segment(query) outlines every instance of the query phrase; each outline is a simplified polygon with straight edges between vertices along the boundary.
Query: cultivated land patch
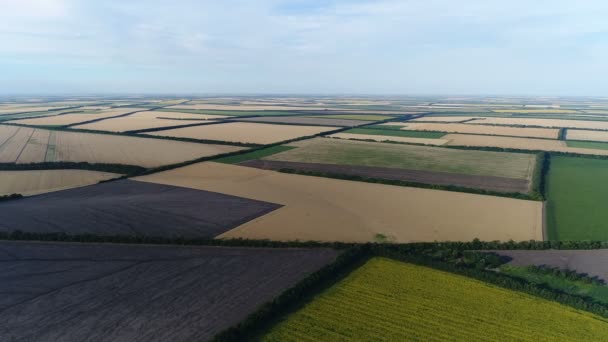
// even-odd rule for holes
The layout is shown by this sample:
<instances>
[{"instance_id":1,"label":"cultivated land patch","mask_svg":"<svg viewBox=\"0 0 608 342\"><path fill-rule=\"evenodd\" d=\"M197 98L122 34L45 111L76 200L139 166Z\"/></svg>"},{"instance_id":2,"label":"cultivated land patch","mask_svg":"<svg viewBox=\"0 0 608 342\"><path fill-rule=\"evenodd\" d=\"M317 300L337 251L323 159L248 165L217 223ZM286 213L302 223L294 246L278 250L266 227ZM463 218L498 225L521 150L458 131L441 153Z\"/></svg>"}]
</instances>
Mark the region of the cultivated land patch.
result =
<instances>
[{"instance_id":1,"label":"cultivated land patch","mask_svg":"<svg viewBox=\"0 0 608 342\"><path fill-rule=\"evenodd\" d=\"M402 137L421 138L430 139L438 139L444 136L446 133L438 132L409 131L405 131L400 129L395 129L394 125L389 126L375 125L372 127L358 128L354 128L344 132L350 134L375 135L387 136Z\"/></svg>"},{"instance_id":2,"label":"cultivated land patch","mask_svg":"<svg viewBox=\"0 0 608 342\"><path fill-rule=\"evenodd\" d=\"M269 144L301 137L309 136L328 131L336 130L336 127L317 126L285 125L279 125L244 122L232 122L219 124L189 127L151 132L145 133L149 135L173 137L212 140L243 143L264 144Z\"/></svg>"},{"instance_id":3,"label":"cultivated land patch","mask_svg":"<svg viewBox=\"0 0 608 342\"><path fill-rule=\"evenodd\" d=\"M115 108L117 109L102 110L93 112L89 111L82 113L76 113L56 115L44 117L27 119L16 120L10 122L19 124L30 125L53 126L59 126L70 125L87 121L107 118L124 114L144 109L140 108Z\"/></svg>"},{"instance_id":4,"label":"cultivated land patch","mask_svg":"<svg viewBox=\"0 0 608 342\"><path fill-rule=\"evenodd\" d=\"M404 169L481 176L488 176L526 180L531 179L536 159L536 155L520 153L508 153L468 150L463 150L400 144L389 144L383 143L321 138L302 141L289 144L297 148L263 158L267 160L294 162L348 165Z\"/></svg>"},{"instance_id":5,"label":"cultivated land patch","mask_svg":"<svg viewBox=\"0 0 608 342\"><path fill-rule=\"evenodd\" d=\"M371 123L373 121L364 121L345 119L336 119L316 117L287 116L286 116L281 117L261 117L251 118L235 119L241 121L253 122L270 123L283 123L292 124L315 125L333 126L344 127L352 127Z\"/></svg>"},{"instance_id":6,"label":"cultivated land patch","mask_svg":"<svg viewBox=\"0 0 608 342\"><path fill-rule=\"evenodd\" d=\"M567 147L580 148L602 150L608 150L608 142L585 141L583 141L567 140L566 143Z\"/></svg>"},{"instance_id":7,"label":"cultivated land patch","mask_svg":"<svg viewBox=\"0 0 608 342\"><path fill-rule=\"evenodd\" d=\"M349 109L345 109L333 106L301 106L293 105L295 106L287 105L231 105L209 104L196 104L192 105L185 104L166 107L173 109L215 110L223 110L246 111L295 111L293 110L302 111L324 111L328 110L345 111L349 111Z\"/></svg>"},{"instance_id":8,"label":"cultivated land patch","mask_svg":"<svg viewBox=\"0 0 608 342\"><path fill-rule=\"evenodd\" d=\"M608 249L599 249L597 250L498 250L493 252L511 258L507 265L514 266L529 266L531 265L556 267L562 269L567 269L575 271L582 274L587 274L592 277L597 277L608 282L608 271L605 266L608 262Z\"/></svg>"},{"instance_id":9,"label":"cultivated land patch","mask_svg":"<svg viewBox=\"0 0 608 342\"><path fill-rule=\"evenodd\" d=\"M431 138L421 138L400 136L379 134L370 134L348 133L336 133L327 136L329 137L350 140L368 140L380 142L388 141L391 142L396 142L418 144L439 146L448 143L448 140L443 139ZM383 130L374 130L377 131L385 131Z\"/></svg>"},{"instance_id":10,"label":"cultivated land patch","mask_svg":"<svg viewBox=\"0 0 608 342\"><path fill-rule=\"evenodd\" d=\"M148 138L63 131L54 131L27 127L9 126L0 126L0 162L9 163L32 163L48 161L62 161L124 164L151 167L177 163L198 158L242 150L242 147L224 145L204 144Z\"/></svg>"},{"instance_id":11,"label":"cultivated land patch","mask_svg":"<svg viewBox=\"0 0 608 342\"><path fill-rule=\"evenodd\" d=\"M474 135L458 134L448 134L442 138L448 141L447 145L454 146L490 147L527 150L538 151L536 150L572 153L592 155L608 155L608 150L586 148L574 147L568 147L565 141L544 139L492 136Z\"/></svg>"},{"instance_id":12,"label":"cultivated land patch","mask_svg":"<svg viewBox=\"0 0 608 342\"><path fill-rule=\"evenodd\" d=\"M522 293L490 285L483 282L462 276L383 258L374 258L329 289L317 296L300 310L290 315L264 336L263 341L320 341L373 340L381 337L387 340L401 341L412 340L476 340L480 338L490 340L516 340L527 341L550 340L570 341L583 340L601 340L608 335L608 320L596 315Z\"/></svg>"},{"instance_id":13,"label":"cultivated land patch","mask_svg":"<svg viewBox=\"0 0 608 342\"><path fill-rule=\"evenodd\" d=\"M8 107L0 106L0 115L11 114L44 111L50 111L69 106L29 106L26 105L22 106L16 106ZM51 112L48 113L51 114Z\"/></svg>"},{"instance_id":14,"label":"cultivated land patch","mask_svg":"<svg viewBox=\"0 0 608 342\"><path fill-rule=\"evenodd\" d=\"M417 118L410 121L420 122L418 121L427 122L454 122L456 123L470 120L479 118L480 117L466 116L447 116L443 117L439 116L423 116L425 117ZM401 123L393 123L396 124L396 125Z\"/></svg>"},{"instance_id":15,"label":"cultivated land patch","mask_svg":"<svg viewBox=\"0 0 608 342\"><path fill-rule=\"evenodd\" d=\"M216 115L194 114L154 111L145 111L122 117L104 120L82 125L73 126L73 128L117 132L121 132L146 129L167 127L191 124L216 122L217 119L227 118L227 116Z\"/></svg>"},{"instance_id":16,"label":"cultivated land patch","mask_svg":"<svg viewBox=\"0 0 608 342\"><path fill-rule=\"evenodd\" d=\"M568 129L566 135L566 139L573 140L591 141L595 141L608 142L608 131L598 131L582 130Z\"/></svg>"},{"instance_id":17,"label":"cultivated land patch","mask_svg":"<svg viewBox=\"0 0 608 342\"><path fill-rule=\"evenodd\" d=\"M532 128L521 128L500 126L476 125L453 123L410 123L404 122L402 130L421 131L432 131L439 132L460 133L475 134L494 135L507 136L526 137L539 138L558 139L559 129Z\"/></svg>"},{"instance_id":18,"label":"cultivated land patch","mask_svg":"<svg viewBox=\"0 0 608 342\"><path fill-rule=\"evenodd\" d=\"M94 184L100 181L118 177L122 175L113 173L85 170L21 170L19 171L0 171L0 196L3 195L16 193L24 195L31 195Z\"/></svg>"},{"instance_id":19,"label":"cultivated land patch","mask_svg":"<svg viewBox=\"0 0 608 342\"><path fill-rule=\"evenodd\" d=\"M281 205L205 191L129 180L123 180L55 192L30 197L16 201L0 202L0 231L48 232L63 232L71 234L120 235L167 237L212 238L257 217L279 208Z\"/></svg>"},{"instance_id":20,"label":"cultivated land patch","mask_svg":"<svg viewBox=\"0 0 608 342\"><path fill-rule=\"evenodd\" d=\"M206 162L136 178L142 181L201 189L285 205L280 209L251 221L219 236L225 238L244 238L282 240L303 240L361 242L375 241L377 234L382 234L392 241L399 242L452 240L457 241L468 241L476 237L482 240L542 240L542 202L519 200L509 198L357 182L289 174L246 167L210 162Z\"/></svg>"},{"instance_id":21,"label":"cultivated land patch","mask_svg":"<svg viewBox=\"0 0 608 342\"><path fill-rule=\"evenodd\" d=\"M320 268L333 261L338 253L331 249L190 247L94 244L0 242L0 269L2 276L0 291L5 294L0 304L0 335L7 341L180 341L207 341L221 331L240 322L259 307Z\"/></svg>"},{"instance_id":22,"label":"cultivated land patch","mask_svg":"<svg viewBox=\"0 0 608 342\"><path fill-rule=\"evenodd\" d=\"M313 117L324 118L332 119L349 120L355 120L374 121L378 121L390 119L394 118L394 116L378 115L354 115L350 114L348 115L329 115L315 116Z\"/></svg>"},{"instance_id":23,"label":"cultivated land patch","mask_svg":"<svg viewBox=\"0 0 608 342\"><path fill-rule=\"evenodd\" d=\"M608 130L608 122L604 121L574 120L548 119L532 118L513 118L491 117L486 118L482 118L467 122L470 124L478 124L501 125L529 126L552 127L577 128L604 130Z\"/></svg>"},{"instance_id":24,"label":"cultivated land patch","mask_svg":"<svg viewBox=\"0 0 608 342\"><path fill-rule=\"evenodd\" d=\"M512 113L529 114L542 113L565 114L578 113L580 112L576 110L566 109L555 109L545 108L543 109L494 109L491 111L498 113Z\"/></svg>"},{"instance_id":25,"label":"cultivated land patch","mask_svg":"<svg viewBox=\"0 0 608 342\"><path fill-rule=\"evenodd\" d=\"M548 235L551 240L608 240L608 213L605 209L605 202L608 191L608 160L571 157L552 156L547 181L547 215Z\"/></svg>"}]
</instances>

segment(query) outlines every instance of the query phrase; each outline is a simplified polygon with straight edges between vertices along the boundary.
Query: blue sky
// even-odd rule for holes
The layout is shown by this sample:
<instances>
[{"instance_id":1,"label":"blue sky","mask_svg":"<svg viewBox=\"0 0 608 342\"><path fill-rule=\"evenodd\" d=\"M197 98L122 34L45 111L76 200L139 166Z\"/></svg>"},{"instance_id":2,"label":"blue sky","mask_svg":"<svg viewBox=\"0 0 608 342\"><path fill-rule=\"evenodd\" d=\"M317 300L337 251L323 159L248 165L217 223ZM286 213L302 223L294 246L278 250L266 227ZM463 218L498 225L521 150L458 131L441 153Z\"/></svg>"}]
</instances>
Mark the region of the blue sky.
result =
<instances>
[{"instance_id":1,"label":"blue sky","mask_svg":"<svg viewBox=\"0 0 608 342\"><path fill-rule=\"evenodd\" d=\"M111 0L100 1L68 0L0 0L0 94L41 93L266 93L471 94L540 95L608 95L608 1L517 0L505 1L480 0L372 1L286 1L264 0L249 1Z\"/></svg>"}]
</instances>

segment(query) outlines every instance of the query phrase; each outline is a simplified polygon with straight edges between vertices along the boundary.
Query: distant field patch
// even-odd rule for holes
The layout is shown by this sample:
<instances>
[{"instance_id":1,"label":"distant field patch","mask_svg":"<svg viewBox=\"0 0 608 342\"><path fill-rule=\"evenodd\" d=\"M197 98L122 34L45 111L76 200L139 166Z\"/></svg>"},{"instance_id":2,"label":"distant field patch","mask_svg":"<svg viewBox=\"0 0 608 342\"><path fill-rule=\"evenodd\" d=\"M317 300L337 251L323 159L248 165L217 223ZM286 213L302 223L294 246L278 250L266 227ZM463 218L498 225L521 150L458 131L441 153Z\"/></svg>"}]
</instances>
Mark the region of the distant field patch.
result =
<instances>
[{"instance_id":1,"label":"distant field patch","mask_svg":"<svg viewBox=\"0 0 608 342\"><path fill-rule=\"evenodd\" d=\"M579 141L568 140L566 143L568 147L599 150L608 150L608 142L604 142L584 141Z\"/></svg>"},{"instance_id":2,"label":"distant field patch","mask_svg":"<svg viewBox=\"0 0 608 342\"><path fill-rule=\"evenodd\" d=\"M404 123L402 130L415 131L428 131L454 133L477 134L491 135L510 136L525 137L540 138L557 139L559 130L558 129L540 128L519 128L502 126L476 125L453 123L415 123Z\"/></svg>"},{"instance_id":3,"label":"distant field patch","mask_svg":"<svg viewBox=\"0 0 608 342\"><path fill-rule=\"evenodd\" d=\"M394 118L394 116L378 115L321 115L313 117L332 119L353 120L374 121L378 121L390 119Z\"/></svg>"},{"instance_id":4,"label":"distant field patch","mask_svg":"<svg viewBox=\"0 0 608 342\"><path fill-rule=\"evenodd\" d=\"M31 163L49 161L61 161L122 164L135 165L146 167L154 167L181 162L198 158L242 150L242 147L224 145L204 144L149 138L63 131L55 131L14 126L0 126L0 162L7 163Z\"/></svg>"},{"instance_id":5,"label":"distant field patch","mask_svg":"<svg viewBox=\"0 0 608 342\"><path fill-rule=\"evenodd\" d=\"M374 258L329 289L317 296L301 309L292 314L273 328L262 340L267 341L319 341L374 340L381 336L394 341L425 340L477 340L482 336L490 340L514 340L527 341L550 340L601 340L608 335L608 320L596 315L522 293L494 286L462 276L383 258Z\"/></svg>"},{"instance_id":6,"label":"distant field patch","mask_svg":"<svg viewBox=\"0 0 608 342\"><path fill-rule=\"evenodd\" d=\"M50 126L59 126L70 125L91 120L102 119L120 115L135 111L142 110L142 108L118 108L114 109L102 110L92 112L88 111L84 113L63 114L38 118L24 119L14 121L14 123L29 125Z\"/></svg>"},{"instance_id":7,"label":"distant field patch","mask_svg":"<svg viewBox=\"0 0 608 342\"><path fill-rule=\"evenodd\" d=\"M121 176L119 174L104 172L84 170L21 170L17 171L0 171L0 195L16 193L24 195L31 195L61 190L71 188L94 184L100 181Z\"/></svg>"},{"instance_id":8,"label":"distant field patch","mask_svg":"<svg viewBox=\"0 0 608 342\"><path fill-rule=\"evenodd\" d=\"M400 136L380 134L364 134L358 133L354 134L341 132L342 133L335 133L328 136L334 138L344 139L361 140L383 142L393 142L406 143L426 145L432 145L439 146L448 143L448 140L433 138L418 138L414 137Z\"/></svg>"},{"instance_id":9,"label":"distant field patch","mask_svg":"<svg viewBox=\"0 0 608 342\"><path fill-rule=\"evenodd\" d=\"M73 126L73 128L78 129L98 130L103 131L121 132L146 129L167 127L174 126L201 123L207 123L214 122L218 119L226 118L226 116L199 114L178 113L174 112L150 111L145 111L132 114L127 116L99 121L87 124Z\"/></svg>"},{"instance_id":10,"label":"distant field patch","mask_svg":"<svg viewBox=\"0 0 608 342\"><path fill-rule=\"evenodd\" d=\"M486 151L464 150L400 144L393 144L335 139L319 138L294 143L290 146L299 146L297 148L263 158L268 160L298 162L350 165L397 168L412 170L431 171L484 176L492 176L519 179L530 179L532 174L536 158L534 154L490 152Z\"/></svg>"},{"instance_id":11,"label":"distant field patch","mask_svg":"<svg viewBox=\"0 0 608 342\"><path fill-rule=\"evenodd\" d=\"M566 139L570 140L589 141L595 141L608 142L608 131L597 131L583 130L567 129Z\"/></svg>"},{"instance_id":12,"label":"distant field patch","mask_svg":"<svg viewBox=\"0 0 608 342\"><path fill-rule=\"evenodd\" d=\"M604 121L576 120L549 119L537 118L515 118L493 117L486 117L488 118L477 119L467 123L472 124L505 125L526 126L553 127L576 128L603 130L608 130L608 122Z\"/></svg>"},{"instance_id":13,"label":"distant field patch","mask_svg":"<svg viewBox=\"0 0 608 342\"><path fill-rule=\"evenodd\" d=\"M278 146L274 146L262 149L247 153L231 156L220 158L212 161L216 162L231 164L235 164L243 162L248 160L259 159L270 156L274 154L283 152L296 148L291 146L280 145Z\"/></svg>"},{"instance_id":14,"label":"distant field patch","mask_svg":"<svg viewBox=\"0 0 608 342\"><path fill-rule=\"evenodd\" d=\"M604 209L606 197L608 190L608 160L572 157L552 156L547 182L547 219L549 238L553 240L608 240L608 211Z\"/></svg>"},{"instance_id":15,"label":"distant field patch","mask_svg":"<svg viewBox=\"0 0 608 342\"><path fill-rule=\"evenodd\" d=\"M567 114L576 113L580 112L576 110L564 109L556 109L547 108L543 109L494 109L491 111L498 113L518 113L525 114L546 113L554 113Z\"/></svg>"},{"instance_id":16,"label":"distant field patch","mask_svg":"<svg viewBox=\"0 0 608 342\"><path fill-rule=\"evenodd\" d=\"M261 117L237 119L235 120L250 122L273 123L298 124L307 125L315 125L345 127L351 127L371 123L371 121L362 121L346 119L336 119L320 117L287 116L277 116L273 117Z\"/></svg>"},{"instance_id":17,"label":"distant field patch","mask_svg":"<svg viewBox=\"0 0 608 342\"><path fill-rule=\"evenodd\" d=\"M446 134L442 132L431 132L417 131L401 130L385 129L363 128L354 128L344 132L345 133L354 134L373 135L377 135L399 137L426 138L424 139L438 139L443 137Z\"/></svg>"},{"instance_id":18,"label":"distant field patch","mask_svg":"<svg viewBox=\"0 0 608 342\"><path fill-rule=\"evenodd\" d=\"M337 127L289 125L278 125L257 123L241 122L233 122L211 125L189 127L167 130L157 131L145 133L151 135L186 138L214 140L232 142L260 144L269 144L278 142L316 134L328 131L336 130Z\"/></svg>"},{"instance_id":19,"label":"distant field patch","mask_svg":"<svg viewBox=\"0 0 608 342\"><path fill-rule=\"evenodd\" d=\"M425 117L417 118L410 121L416 121L416 122L420 121L425 122L460 122L478 118L479 117L467 116L423 116Z\"/></svg>"}]
</instances>

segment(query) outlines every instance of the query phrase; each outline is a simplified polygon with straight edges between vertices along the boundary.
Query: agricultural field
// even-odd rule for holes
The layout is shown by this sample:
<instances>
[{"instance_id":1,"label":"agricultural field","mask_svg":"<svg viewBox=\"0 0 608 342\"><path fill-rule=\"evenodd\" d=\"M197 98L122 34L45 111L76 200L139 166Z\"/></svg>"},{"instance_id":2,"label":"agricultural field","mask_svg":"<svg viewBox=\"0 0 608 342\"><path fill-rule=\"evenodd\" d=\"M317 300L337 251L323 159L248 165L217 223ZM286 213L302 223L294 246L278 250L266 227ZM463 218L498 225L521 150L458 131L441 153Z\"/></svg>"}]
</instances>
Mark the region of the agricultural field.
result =
<instances>
[{"instance_id":1,"label":"agricultural field","mask_svg":"<svg viewBox=\"0 0 608 342\"><path fill-rule=\"evenodd\" d=\"M165 237L212 238L242 224L281 207L281 205L205 191L129 180L116 181L49 193L13 201L0 202L0 231L7 232L18 230L25 232L109 235L159 236Z\"/></svg>"},{"instance_id":2,"label":"agricultural field","mask_svg":"<svg viewBox=\"0 0 608 342\"><path fill-rule=\"evenodd\" d=\"M325 265L333 261L338 253L330 249L278 248L239 248L96 244L80 244L25 242L0 242L1 278L0 289L5 295L0 305L0 333L5 341L169 341L208 341L217 333L241 321L263 304Z\"/></svg>"},{"instance_id":3,"label":"agricultural field","mask_svg":"<svg viewBox=\"0 0 608 342\"><path fill-rule=\"evenodd\" d=\"M353 114L349 115L330 115L314 116L314 117L331 119L350 120L355 120L374 121L378 121L390 119L394 118L394 116L378 115L356 115Z\"/></svg>"},{"instance_id":4,"label":"agricultural field","mask_svg":"<svg viewBox=\"0 0 608 342\"><path fill-rule=\"evenodd\" d=\"M590 149L599 150L608 150L608 142L585 141L584 141L567 140L566 143L567 147L578 148Z\"/></svg>"},{"instance_id":5,"label":"agricultural field","mask_svg":"<svg viewBox=\"0 0 608 342\"><path fill-rule=\"evenodd\" d=\"M446 185L450 184L499 191L528 192L536 160L535 154L505 153L439 148L422 146L353 141L335 139L317 138L315 139L293 143L288 146L297 147L261 158L264 162L261 166L269 162L282 162L285 168L289 168L324 171L339 170L343 174L350 174L385 179L395 179L425 183ZM336 168L335 164L347 166L343 168ZM307 169L304 164L310 164ZM296 165L288 163L300 163Z\"/></svg>"},{"instance_id":6,"label":"agricultural field","mask_svg":"<svg viewBox=\"0 0 608 342\"><path fill-rule=\"evenodd\" d=\"M467 123L472 124L500 125L515 126L532 126L547 127L551 128L555 127L562 128L577 128L597 130L608 130L608 122L604 121L574 120L553 119L533 118L513 118L491 117L476 119Z\"/></svg>"},{"instance_id":7,"label":"agricultural field","mask_svg":"<svg viewBox=\"0 0 608 342\"><path fill-rule=\"evenodd\" d=\"M407 137L416 138L435 139L439 139L443 137L446 133L438 132L422 132L398 129L394 129L394 125L389 126L375 125L374 124L374 128L355 128L344 132L350 134L375 135L398 137Z\"/></svg>"},{"instance_id":8,"label":"agricultural field","mask_svg":"<svg viewBox=\"0 0 608 342\"><path fill-rule=\"evenodd\" d=\"M16 193L23 195L32 195L49 192L89 185L113 178L120 177L120 174L105 172L82 170L21 170L19 171L0 171L0 196Z\"/></svg>"},{"instance_id":9,"label":"agricultural field","mask_svg":"<svg viewBox=\"0 0 608 342\"><path fill-rule=\"evenodd\" d=\"M601 340L608 335L608 321L604 318L525 294L489 285L480 281L449 273L382 258L374 258L353 272L346 278L316 297L301 309L291 315L274 327L263 337L263 341L338 341L355 339L366 340L378 339L399 341L412 340L476 340L481 336L489 340L517 340L526 341L549 340Z\"/></svg>"},{"instance_id":10,"label":"agricultural field","mask_svg":"<svg viewBox=\"0 0 608 342\"><path fill-rule=\"evenodd\" d=\"M424 117L413 119L410 121L421 122L450 122L459 123L464 121L468 121L473 119L477 119L480 117L474 116L424 116Z\"/></svg>"},{"instance_id":11,"label":"agricultural field","mask_svg":"<svg viewBox=\"0 0 608 342\"><path fill-rule=\"evenodd\" d=\"M116 108L118 109L113 109L94 111L88 110L77 114L78 108L68 114L61 114L36 118L15 120L8 122L18 124L40 126L61 126L72 125L88 121L100 119L104 119L117 116L122 115L144 109L141 108Z\"/></svg>"},{"instance_id":12,"label":"agricultural field","mask_svg":"<svg viewBox=\"0 0 608 342\"><path fill-rule=\"evenodd\" d=\"M542 240L542 202L415 188L393 186L280 173L253 168L210 162L205 162L155 174L134 178L140 181L198 189L285 205L281 208L218 236L224 238L270 239L282 241L301 240L361 242L374 241L381 235L395 242L421 241L470 240L476 237L483 240ZM436 208L443 208L439 213Z\"/></svg>"},{"instance_id":13,"label":"agricultural field","mask_svg":"<svg viewBox=\"0 0 608 342\"><path fill-rule=\"evenodd\" d=\"M372 123L372 121L365 121L346 119L336 119L320 117L285 116L281 117L266 117L246 118L238 119L238 121L250 122L269 123L299 124L304 125L336 126L339 127L352 127Z\"/></svg>"},{"instance_id":14,"label":"agricultural field","mask_svg":"<svg viewBox=\"0 0 608 342\"><path fill-rule=\"evenodd\" d=\"M219 124L189 127L158 131L145 133L149 135L207 140L257 144L269 144L289 140L306 136L310 136L329 131L336 130L336 127L320 126L283 125L241 122L233 122Z\"/></svg>"},{"instance_id":15,"label":"agricultural field","mask_svg":"<svg viewBox=\"0 0 608 342\"><path fill-rule=\"evenodd\" d=\"M501 126L477 125L453 123L414 123L402 122L403 126L402 130L413 131L428 131L454 133L475 134L490 135L509 136L538 138L557 139L559 131L558 129L533 128L525 128Z\"/></svg>"},{"instance_id":16,"label":"agricultural field","mask_svg":"<svg viewBox=\"0 0 608 342\"><path fill-rule=\"evenodd\" d=\"M113 163L151 167L177 163L202 157L237 151L243 149L242 147L223 145L204 144L138 137L48 130L36 128L0 125L0 162L7 163L28 163L62 161L99 163Z\"/></svg>"},{"instance_id":17,"label":"agricultural field","mask_svg":"<svg viewBox=\"0 0 608 342\"><path fill-rule=\"evenodd\" d=\"M566 114L579 113L579 111L575 110L565 109L561 109L546 108L542 109L494 109L491 111L498 113L508 113L531 114L544 113L559 114Z\"/></svg>"},{"instance_id":18,"label":"agricultural field","mask_svg":"<svg viewBox=\"0 0 608 342\"><path fill-rule=\"evenodd\" d=\"M330 135L328 137L351 140L361 140L383 142L389 142L406 143L426 145L433 145L437 146L444 145L450 141L437 138L433 138L435 135L428 132L424 134L413 134L403 133L403 135L391 135L389 130L373 130L375 134L345 133L335 133ZM427 138L411 137L407 135L427 136ZM382 133L386 133L383 131L389 132L389 134L379 134ZM382 131L378 133L377 131Z\"/></svg>"},{"instance_id":19,"label":"agricultural field","mask_svg":"<svg viewBox=\"0 0 608 342\"><path fill-rule=\"evenodd\" d=\"M218 119L226 118L228 116L218 115L194 114L157 111L146 111L134 113L130 115L117 118L103 120L81 125L76 125L72 127L78 129L97 130L102 131L121 132L157 128L176 126L200 123L206 123L217 122Z\"/></svg>"},{"instance_id":20,"label":"agricultural field","mask_svg":"<svg viewBox=\"0 0 608 342\"><path fill-rule=\"evenodd\" d=\"M604 131L579 130L572 129L567 129L566 139L570 140L589 141L593 141L608 142L608 132Z\"/></svg>"},{"instance_id":21,"label":"agricultural field","mask_svg":"<svg viewBox=\"0 0 608 342\"><path fill-rule=\"evenodd\" d=\"M608 228L606 224L608 220L608 212L603 209L606 196L608 192L608 160L573 157L552 156L547 180L547 219L548 235L551 240L608 240Z\"/></svg>"}]
</instances>

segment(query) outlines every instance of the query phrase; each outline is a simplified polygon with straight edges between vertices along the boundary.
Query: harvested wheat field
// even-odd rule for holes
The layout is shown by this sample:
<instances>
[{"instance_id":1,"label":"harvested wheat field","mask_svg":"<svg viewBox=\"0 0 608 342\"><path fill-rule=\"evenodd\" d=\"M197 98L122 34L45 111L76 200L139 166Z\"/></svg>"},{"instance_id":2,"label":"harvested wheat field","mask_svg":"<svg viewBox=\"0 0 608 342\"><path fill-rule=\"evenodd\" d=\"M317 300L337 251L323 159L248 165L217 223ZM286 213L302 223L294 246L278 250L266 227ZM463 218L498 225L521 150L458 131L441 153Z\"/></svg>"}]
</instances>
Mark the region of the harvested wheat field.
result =
<instances>
[{"instance_id":1,"label":"harvested wheat field","mask_svg":"<svg viewBox=\"0 0 608 342\"><path fill-rule=\"evenodd\" d=\"M346 133L337 133L329 135L329 137L334 138L346 139L363 140L370 140L380 142L388 141L409 143L429 145L433 145L438 146L446 144L448 140L442 138L442 139L415 138L395 136L381 135L358 134Z\"/></svg>"},{"instance_id":2,"label":"harvested wheat field","mask_svg":"<svg viewBox=\"0 0 608 342\"><path fill-rule=\"evenodd\" d=\"M476 238L483 240L542 240L542 203L516 199L357 182L289 174L219 163L207 162L136 178L136 180L205 190L285 205L281 208L244 224L219 236L221 238L240 238L284 240L304 240L359 242L375 241L380 235L396 242L429 241L466 241Z\"/></svg>"},{"instance_id":3,"label":"harvested wheat field","mask_svg":"<svg viewBox=\"0 0 608 342\"><path fill-rule=\"evenodd\" d=\"M489 117L487 118L479 119L469 122L471 124L481 124L504 125L529 126L575 128L593 129L602 130L608 130L608 122L604 121L575 120L553 119L518 118L513 118Z\"/></svg>"},{"instance_id":4,"label":"harvested wheat field","mask_svg":"<svg viewBox=\"0 0 608 342\"><path fill-rule=\"evenodd\" d=\"M145 111L132 114L127 116L99 121L87 124L73 126L73 128L117 132L121 132L146 129L167 127L200 123L207 123L214 122L218 119L224 118L227 116L215 115L193 114L173 112L149 111Z\"/></svg>"},{"instance_id":5,"label":"harvested wheat field","mask_svg":"<svg viewBox=\"0 0 608 342\"><path fill-rule=\"evenodd\" d=\"M596 141L608 142L608 132L604 131L577 130L572 129L568 129L566 135L568 140Z\"/></svg>"},{"instance_id":6,"label":"harvested wheat field","mask_svg":"<svg viewBox=\"0 0 608 342\"><path fill-rule=\"evenodd\" d=\"M456 123L404 123L403 130L426 131L434 131L454 133L482 134L489 135L511 136L539 138L557 139L559 131L558 129L545 128L520 128L500 126L462 124Z\"/></svg>"},{"instance_id":7,"label":"harvested wheat field","mask_svg":"<svg viewBox=\"0 0 608 342\"><path fill-rule=\"evenodd\" d=\"M158 131L146 133L150 135L210 140L245 143L262 144L269 144L301 137L309 136L328 131L336 130L336 127L319 126L283 125L241 122L232 122L230 123L198 126Z\"/></svg>"},{"instance_id":8,"label":"harvested wheat field","mask_svg":"<svg viewBox=\"0 0 608 342\"><path fill-rule=\"evenodd\" d=\"M202 157L237 151L243 149L242 147L223 145L204 144L139 137L48 130L15 126L0 126L0 162L15 163L31 163L49 161L89 162L94 163L114 163L154 167L186 161Z\"/></svg>"},{"instance_id":9,"label":"harvested wheat field","mask_svg":"<svg viewBox=\"0 0 608 342\"><path fill-rule=\"evenodd\" d=\"M478 118L480 117L464 116L447 116L443 117L439 116L426 116L424 117L423 117L411 120L412 121L433 122L460 122Z\"/></svg>"},{"instance_id":10,"label":"harvested wheat field","mask_svg":"<svg viewBox=\"0 0 608 342\"><path fill-rule=\"evenodd\" d=\"M60 108L66 107L68 106L46 106L42 107L42 106L38 107L32 106L21 106L9 107L7 108L3 106L1 107L0 108L0 115L10 114L23 113L31 112L46 111L52 110Z\"/></svg>"},{"instance_id":11,"label":"harvested wheat field","mask_svg":"<svg viewBox=\"0 0 608 342\"><path fill-rule=\"evenodd\" d=\"M511 137L484 136L480 135L451 134L442 137L450 142L446 145L453 146L468 146L491 147L506 148L526 150L535 150L574 153L592 155L608 155L608 150L568 147L565 141L544 139L523 138Z\"/></svg>"},{"instance_id":12,"label":"harvested wheat field","mask_svg":"<svg viewBox=\"0 0 608 342\"><path fill-rule=\"evenodd\" d=\"M549 108L545 109L496 109L492 110L493 112L500 113L510 113L527 114L544 113L563 114L578 113L580 112L576 110L566 109L552 109Z\"/></svg>"},{"instance_id":13,"label":"harvested wheat field","mask_svg":"<svg viewBox=\"0 0 608 342\"><path fill-rule=\"evenodd\" d=\"M314 106L297 106L275 105L230 105L208 104L199 104L189 105L177 105L166 107L172 109L185 109L208 110L226 110L249 111L276 111L274 110L283 111L298 110L319 111L328 110L345 111L350 112L350 109L336 108L316 105Z\"/></svg>"},{"instance_id":14,"label":"harvested wheat field","mask_svg":"<svg viewBox=\"0 0 608 342\"><path fill-rule=\"evenodd\" d=\"M16 193L24 195L31 195L61 190L94 184L100 181L121 176L119 174L86 170L21 170L19 171L0 171L0 196L10 194Z\"/></svg>"},{"instance_id":15,"label":"harvested wheat field","mask_svg":"<svg viewBox=\"0 0 608 342\"><path fill-rule=\"evenodd\" d=\"M35 118L16 120L10 122L14 123L29 125L57 126L70 125L92 120L108 118L144 109L138 108L115 108L117 109L102 110L94 112L75 113L65 114Z\"/></svg>"}]
</instances>

